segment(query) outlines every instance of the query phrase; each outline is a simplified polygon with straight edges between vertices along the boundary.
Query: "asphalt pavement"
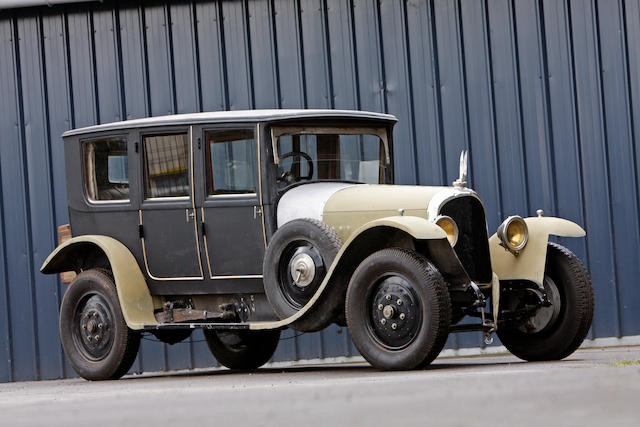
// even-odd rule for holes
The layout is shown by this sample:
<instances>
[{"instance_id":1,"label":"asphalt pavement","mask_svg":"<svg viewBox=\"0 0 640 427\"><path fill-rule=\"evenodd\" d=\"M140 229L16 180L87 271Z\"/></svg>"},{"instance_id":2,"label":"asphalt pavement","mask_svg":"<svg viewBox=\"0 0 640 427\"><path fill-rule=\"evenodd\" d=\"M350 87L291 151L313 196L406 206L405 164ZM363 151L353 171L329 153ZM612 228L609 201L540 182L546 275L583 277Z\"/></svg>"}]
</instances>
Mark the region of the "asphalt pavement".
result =
<instances>
[{"instance_id":1,"label":"asphalt pavement","mask_svg":"<svg viewBox=\"0 0 640 427\"><path fill-rule=\"evenodd\" d=\"M262 369L251 373L239 373L226 370L210 370L175 374L131 376L116 381L92 382L78 379L0 384L0 426L136 426L226 426L372 426L376 427L417 426L581 426L640 426L640 346L580 350L565 361L528 363L509 355L499 356L437 359L427 370L406 372L380 372L363 363Z\"/></svg>"}]
</instances>

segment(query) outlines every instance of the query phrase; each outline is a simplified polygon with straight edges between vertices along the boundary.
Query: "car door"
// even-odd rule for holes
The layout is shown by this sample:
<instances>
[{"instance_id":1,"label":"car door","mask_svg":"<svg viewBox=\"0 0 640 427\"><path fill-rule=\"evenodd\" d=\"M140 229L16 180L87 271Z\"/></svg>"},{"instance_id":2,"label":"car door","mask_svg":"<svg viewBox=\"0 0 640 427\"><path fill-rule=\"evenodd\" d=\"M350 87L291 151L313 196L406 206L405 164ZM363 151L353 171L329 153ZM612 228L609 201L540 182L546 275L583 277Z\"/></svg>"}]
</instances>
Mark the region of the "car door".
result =
<instances>
[{"instance_id":1,"label":"car door","mask_svg":"<svg viewBox=\"0 0 640 427\"><path fill-rule=\"evenodd\" d=\"M193 141L191 127L175 131L144 132L141 136L143 181L143 199L139 213L140 236L146 271L151 279L160 281L183 280L204 280L198 236L197 215L194 200L193 171Z\"/></svg>"},{"instance_id":2,"label":"car door","mask_svg":"<svg viewBox=\"0 0 640 427\"><path fill-rule=\"evenodd\" d=\"M255 125L219 128L203 128L200 135L203 142L202 170L205 181L202 193L201 207L203 243L207 270L210 280L223 279L251 280L262 283L262 262L266 244L259 189L260 176L258 144L256 140Z\"/></svg>"}]
</instances>

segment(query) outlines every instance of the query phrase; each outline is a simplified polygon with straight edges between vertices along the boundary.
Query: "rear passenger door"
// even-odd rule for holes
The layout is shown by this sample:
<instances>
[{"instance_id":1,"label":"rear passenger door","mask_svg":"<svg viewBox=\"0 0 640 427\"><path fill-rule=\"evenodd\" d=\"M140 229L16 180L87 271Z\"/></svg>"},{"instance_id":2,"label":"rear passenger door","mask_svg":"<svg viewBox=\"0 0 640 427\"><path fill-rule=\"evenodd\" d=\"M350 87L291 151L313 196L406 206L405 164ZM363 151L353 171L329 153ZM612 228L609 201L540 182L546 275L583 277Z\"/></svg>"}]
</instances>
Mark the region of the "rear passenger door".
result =
<instances>
[{"instance_id":1,"label":"rear passenger door","mask_svg":"<svg viewBox=\"0 0 640 427\"><path fill-rule=\"evenodd\" d=\"M140 135L142 160L143 199L139 213L140 236L146 272L151 279L159 281L186 280L204 280L198 237L198 225L194 200L193 171L193 140L192 127L168 131L145 131Z\"/></svg>"},{"instance_id":2,"label":"rear passenger door","mask_svg":"<svg viewBox=\"0 0 640 427\"><path fill-rule=\"evenodd\" d=\"M227 283L235 278L243 283L238 283L238 289L246 285L262 289L262 262L266 245L259 185L261 179L259 165L259 154L254 125L229 127L203 128L200 133L202 145L202 173L204 180L201 199L198 203L201 209L203 242L205 254L205 270L211 280L223 279ZM252 286L247 282L255 282Z\"/></svg>"}]
</instances>

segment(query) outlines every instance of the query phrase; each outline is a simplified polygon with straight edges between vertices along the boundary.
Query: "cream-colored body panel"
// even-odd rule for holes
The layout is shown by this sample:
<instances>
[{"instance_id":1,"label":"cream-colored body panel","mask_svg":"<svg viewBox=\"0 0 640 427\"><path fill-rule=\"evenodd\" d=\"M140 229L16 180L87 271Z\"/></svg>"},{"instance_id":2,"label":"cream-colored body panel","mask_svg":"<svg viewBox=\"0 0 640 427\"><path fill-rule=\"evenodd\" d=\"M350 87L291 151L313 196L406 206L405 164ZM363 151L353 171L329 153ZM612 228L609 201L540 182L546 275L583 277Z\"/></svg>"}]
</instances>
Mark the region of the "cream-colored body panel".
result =
<instances>
[{"instance_id":1,"label":"cream-colored body panel","mask_svg":"<svg viewBox=\"0 0 640 427\"><path fill-rule=\"evenodd\" d=\"M354 240L364 232L375 227L393 227L404 231L408 233L416 239L446 239L446 233L439 227L433 223L423 218L408 216L393 216L378 219L368 222L357 229L350 236L344 243L342 247L336 256L323 281L316 292L303 308L288 318L272 322L249 322L249 328L253 330L272 329L286 327L303 316L316 302L326 287L333 273L344 253Z\"/></svg>"},{"instance_id":2,"label":"cream-colored body panel","mask_svg":"<svg viewBox=\"0 0 640 427\"><path fill-rule=\"evenodd\" d=\"M516 256L500 245L500 241L496 234L490 237L489 242L492 268L500 280L521 279L531 280L541 285L543 281L546 260L548 237L552 235L567 237L582 237L587 234L579 225L564 219L552 217L531 217L525 219L529 233L528 242L524 249Z\"/></svg>"},{"instance_id":3,"label":"cream-colored body panel","mask_svg":"<svg viewBox=\"0 0 640 427\"><path fill-rule=\"evenodd\" d=\"M108 236L94 235L84 235L73 238L59 246L47 257L40 270L45 274L62 272L58 266L68 268L62 260L67 252L75 245L81 243L91 243L100 248L108 258L112 271L123 316L129 328L136 330L142 329L144 325L150 325L157 324L154 314L154 304L145 280L136 260L129 250L120 242Z\"/></svg>"},{"instance_id":4,"label":"cream-colored body panel","mask_svg":"<svg viewBox=\"0 0 640 427\"><path fill-rule=\"evenodd\" d=\"M337 233L344 242L357 230L363 225L380 218L397 216L401 210L404 217L412 217L427 218L427 210L429 203L436 195L444 190L451 190L447 187L406 186L396 185L367 185L363 184L345 188L334 194L327 200L324 207L323 222L333 227Z\"/></svg>"}]
</instances>

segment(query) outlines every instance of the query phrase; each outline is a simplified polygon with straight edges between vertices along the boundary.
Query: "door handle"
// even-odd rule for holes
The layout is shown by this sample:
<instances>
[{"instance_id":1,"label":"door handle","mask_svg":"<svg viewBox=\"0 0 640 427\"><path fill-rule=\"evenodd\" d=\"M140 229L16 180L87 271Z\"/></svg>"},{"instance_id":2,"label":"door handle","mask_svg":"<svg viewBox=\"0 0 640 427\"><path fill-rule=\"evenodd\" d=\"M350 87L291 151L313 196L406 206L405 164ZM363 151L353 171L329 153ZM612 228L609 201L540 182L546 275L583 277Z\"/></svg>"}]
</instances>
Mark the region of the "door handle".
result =
<instances>
[{"instance_id":1,"label":"door handle","mask_svg":"<svg viewBox=\"0 0 640 427\"><path fill-rule=\"evenodd\" d=\"M258 206L254 205L253 208L253 218L256 219L258 214L262 215L262 208Z\"/></svg>"},{"instance_id":2,"label":"door handle","mask_svg":"<svg viewBox=\"0 0 640 427\"><path fill-rule=\"evenodd\" d=\"M189 209L185 209L186 221L186 222L190 222L191 219L194 219L195 215L194 211L190 212L189 213Z\"/></svg>"}]
</instances>

